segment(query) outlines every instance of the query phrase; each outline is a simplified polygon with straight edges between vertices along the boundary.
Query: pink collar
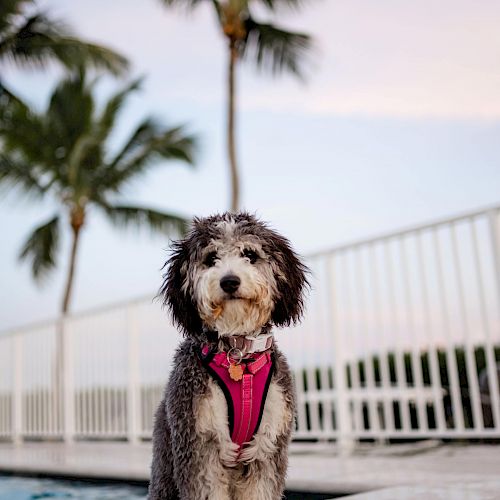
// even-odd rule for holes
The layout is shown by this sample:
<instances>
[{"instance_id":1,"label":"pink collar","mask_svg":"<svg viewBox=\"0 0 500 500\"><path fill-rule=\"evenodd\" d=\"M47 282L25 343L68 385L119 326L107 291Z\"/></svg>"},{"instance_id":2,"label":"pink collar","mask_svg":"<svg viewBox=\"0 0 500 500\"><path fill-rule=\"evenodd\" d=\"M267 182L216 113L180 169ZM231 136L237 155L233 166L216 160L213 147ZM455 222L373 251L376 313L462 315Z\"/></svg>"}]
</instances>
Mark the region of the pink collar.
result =
<instances>
[{"instance_id":1,"label":"pink collar","mask_svg":"<svg viewBox=\"0 0 500 500\"><path fill-rule=\"evenodd\" d=\"M222 337L223 342L230 346L230 349L240 351L244 355L264 352L268 350L273 346L274 340L273 334L261 334L255 337L248 335Z\"/></svg>"},{"instance_id":2,"label":"pink collar","mask_svg":"<svg viewBox=\"0 0 500 500\"><path fill-rule=\"evenodd\" d=\"M231 439L241 447L245 443L250 441L259 428L269 385L271 380L274 364L273 356L269 349L262 353L255 353L248 356L237 365L240 378L236 380L234 376L230 374L230 368L235 365L226 352L211 352L209 345L204 345L200 353L200 358L203 364L218 384L225 396L228 407L228 420Z\"/></svg>"}]
</instances>

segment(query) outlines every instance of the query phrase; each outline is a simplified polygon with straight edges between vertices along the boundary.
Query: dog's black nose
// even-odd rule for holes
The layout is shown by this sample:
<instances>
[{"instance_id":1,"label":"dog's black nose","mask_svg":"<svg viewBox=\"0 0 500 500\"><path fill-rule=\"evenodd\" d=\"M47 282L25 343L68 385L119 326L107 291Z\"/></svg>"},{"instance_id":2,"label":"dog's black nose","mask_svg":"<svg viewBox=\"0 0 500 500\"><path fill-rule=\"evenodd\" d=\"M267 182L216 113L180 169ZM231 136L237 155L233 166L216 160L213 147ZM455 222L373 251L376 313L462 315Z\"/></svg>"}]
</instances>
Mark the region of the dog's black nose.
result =
<instances>
[{"instance_id":1,"label":"dog's black nose","mask_svg":"<svg viewBox=\"0 0 500 500\"><path fill-rule=\"evenodd\" d=\"M234 293L238 289L241 282L241 281L238 276L234 275L225 275L220 281L220 285L223 290L227 293Z\"/></svg>"}]
</instances>

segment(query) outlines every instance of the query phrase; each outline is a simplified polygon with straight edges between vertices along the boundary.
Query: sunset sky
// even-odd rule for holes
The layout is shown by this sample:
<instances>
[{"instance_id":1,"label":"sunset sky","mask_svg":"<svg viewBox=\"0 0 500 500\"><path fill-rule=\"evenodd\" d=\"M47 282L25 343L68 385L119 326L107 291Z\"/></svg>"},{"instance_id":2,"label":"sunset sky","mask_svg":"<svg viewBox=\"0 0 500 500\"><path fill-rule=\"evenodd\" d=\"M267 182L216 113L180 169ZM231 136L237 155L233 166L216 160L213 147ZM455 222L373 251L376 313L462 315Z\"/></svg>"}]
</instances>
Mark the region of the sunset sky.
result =
<instances>
[{"instance_id":1,"label":"sunset sky","mask_svg":"<svg viewBox=\"0 0 500 500\"><path fill-rule=\"evenodd\" d=\"M311 0L300 14L285 12L276 20L289 27L311 33L315 38L315 51L309 65L306 82L258 74L250 64L238 68L239 125L238 140L243 186L243 207L258 214L290 238L297 249L304 254L363 237L500 202L500 2L463 0L379 0ZM226 49L208 5L191 14L163 8L159 1L49 0L38 2L55 16L66 20L80 36L108 45L125 54L133 62L130 77L145 76L142 92L134 96L122 118L115 142L123 139L140 118L150 113L167 124L184 123L201 137L196 169L173 163L158 166L132 186L123 199L187 215L205 215L228 208L229 198L224 129L225 72ZM160 283L160 268L167 254L168 238L114 230L96 214L91 214L82 238L73 304L75 311L157 291ZM35 287L27 266L18 264L17 254L31 228L53 215L54 205L38 205L15 194L2 192L0 203L0 330L35 320L55 317L59 308L67 264L69 238L64 239L58 269L43 288ZM43 106L59 72L54 68L44 73L19 71L11 66L3 77L13 89L38 108ZM105 78L99 90L102 97L123 83Z\"/></svg>"}]
</instances>

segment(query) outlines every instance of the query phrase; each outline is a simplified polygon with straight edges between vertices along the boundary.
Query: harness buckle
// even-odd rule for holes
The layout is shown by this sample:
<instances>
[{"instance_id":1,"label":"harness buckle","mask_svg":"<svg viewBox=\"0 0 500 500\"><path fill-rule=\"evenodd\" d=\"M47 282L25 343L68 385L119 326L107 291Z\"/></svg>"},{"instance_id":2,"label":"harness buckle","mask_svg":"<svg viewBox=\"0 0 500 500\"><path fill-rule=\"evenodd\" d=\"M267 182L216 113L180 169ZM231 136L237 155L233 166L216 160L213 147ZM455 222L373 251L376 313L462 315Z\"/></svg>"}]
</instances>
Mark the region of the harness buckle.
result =
<instances>
[{"instance_id":1,"label":"harness buckle","mask_svg":"<svg viewBox=\"0 0 500 500\"><path fill-rule=\"evenodd\" d=\"M269 338L273 337L273 334L269 334L265 335L260 335L256 337L249 336L245 336L245 340L250 344L247 349L247 353L262 352L266 350L268 346L268 342Z\"/></svg>"}]
</instances>

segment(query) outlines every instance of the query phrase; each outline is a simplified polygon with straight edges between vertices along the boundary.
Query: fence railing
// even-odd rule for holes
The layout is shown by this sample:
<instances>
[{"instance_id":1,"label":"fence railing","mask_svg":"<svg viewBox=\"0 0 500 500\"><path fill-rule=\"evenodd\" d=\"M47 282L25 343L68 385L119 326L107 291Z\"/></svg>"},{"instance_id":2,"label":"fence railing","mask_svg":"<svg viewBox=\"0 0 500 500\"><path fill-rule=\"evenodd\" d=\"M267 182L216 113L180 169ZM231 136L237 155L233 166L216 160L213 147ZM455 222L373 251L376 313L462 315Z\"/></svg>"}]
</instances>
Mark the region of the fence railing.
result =
<instances>
[{"instance_id":1,"label":"fence railing","mask_svg":"<svg viewBox=\"0 0 500 500\"><path fill-rule=\"evenodd\" d=\"M357 439L422 438L500 438L500 236L499 224L500 206L321 252L307 258L314 277L306 318L300 326L276 334L279 345L286 353L295 376L298 396L296 439L334 439L347 445ZM170 371L171 357L180 337L158 304L149 297L124 304L76 315L51 323L19 329L0 336L0 439L127 439L132 442L151 437L153 416Z\"/></svg>"}]
</instances>

